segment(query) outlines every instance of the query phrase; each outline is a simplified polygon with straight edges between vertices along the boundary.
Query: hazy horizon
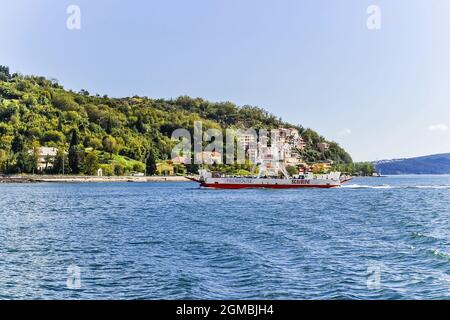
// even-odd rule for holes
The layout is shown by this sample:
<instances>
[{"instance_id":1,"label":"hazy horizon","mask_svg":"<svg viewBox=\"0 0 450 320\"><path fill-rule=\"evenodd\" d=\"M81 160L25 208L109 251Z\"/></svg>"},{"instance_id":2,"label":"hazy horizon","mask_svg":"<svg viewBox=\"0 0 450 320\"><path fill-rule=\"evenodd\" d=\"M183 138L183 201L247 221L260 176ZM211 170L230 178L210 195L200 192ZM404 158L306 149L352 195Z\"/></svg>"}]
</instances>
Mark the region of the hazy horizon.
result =
<instances>
[{"instance_id":1,"label":"hazy horizon","mask_svg":"<svg viewBox=\"0 0 450 320\"><path fill-rule=\"evenodd\" d=\"M447 18L450 7L450 3L429 3L423 0L407 1L349 1L345 3L330 3L324 0L316 1L194 1L187 3L180 1L90 1L21 0L1 5L0 32L3 42L0 52L0 64L9 66L11 71L56 78L65 88L77 91L85 89L91 93L118 97L138 95L154 98L174 98L184 95L215 101L230 101L240 105L252 105L261 107L290 123L312 128L328 139L336 141L348 151L356 161L415 157L450 152L450 109L447 105L450 93L446 86L450 79L450 46L447 41L450 22ZM68 30L66 23L70 15L66 11L69 5L77 5L81 11L81 30ZM370 30L366 24L369 15L366 10L371 5L377 5L381 11L381 30Z\"/></svg>"}]
</instances>

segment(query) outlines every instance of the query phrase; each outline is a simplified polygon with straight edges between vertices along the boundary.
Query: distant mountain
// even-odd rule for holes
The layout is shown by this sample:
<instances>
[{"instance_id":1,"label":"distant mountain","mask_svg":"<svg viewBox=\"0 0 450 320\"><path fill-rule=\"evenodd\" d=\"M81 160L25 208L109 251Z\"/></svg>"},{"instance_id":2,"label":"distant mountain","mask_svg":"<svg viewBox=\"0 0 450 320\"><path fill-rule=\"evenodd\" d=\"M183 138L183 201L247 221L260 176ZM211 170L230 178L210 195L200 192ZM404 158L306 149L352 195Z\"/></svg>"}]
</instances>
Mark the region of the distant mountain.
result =
<instances>
[{"instance_id":1,"label":"distant mountain","mask_svg":"<svg viewBox=\"0 0 450 320\"><path fill-rule=\"evenodd\" d=\"M427 156L418 157L406 159L401 159L385 160L373 162L377 170L384 174L392 175L399 174L450 174L450 153L445 154L439 154Z\"/></svg>"}]
</instances>

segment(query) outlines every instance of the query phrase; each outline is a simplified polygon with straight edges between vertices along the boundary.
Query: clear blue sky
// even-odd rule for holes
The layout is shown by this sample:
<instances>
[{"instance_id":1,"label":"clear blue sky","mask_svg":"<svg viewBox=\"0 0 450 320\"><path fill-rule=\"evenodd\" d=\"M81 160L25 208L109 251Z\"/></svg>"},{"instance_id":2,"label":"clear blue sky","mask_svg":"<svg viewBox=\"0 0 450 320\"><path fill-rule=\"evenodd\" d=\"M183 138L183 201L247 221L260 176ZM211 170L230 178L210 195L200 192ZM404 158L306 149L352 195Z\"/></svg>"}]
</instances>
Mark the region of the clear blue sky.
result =
<instances>
[{"instance_id":1,"label":"clear blue sky","mask_svg":"<svg viewBox=\"0 0 450 320\"><path fill-rule=\"evenodd\" d=\"M450 152L450 0L333 0L269 0L131 0L127 1L111 0L17 0L2 2L0 9L0 64L9 65L13 71L57 78L66 88L116 96L144 95L155 98L168 98L186 95L203 97L212 101L232 101L240 105L248 104L260 106L290 122L313 128L329 139L337 141L351 153L356 161ZM81 30L67 30L66 25L66 7L76 3L81 9ZM375 4L381 8L381 30L367 30L367 6Z\"/></svg>"}]
</instances>

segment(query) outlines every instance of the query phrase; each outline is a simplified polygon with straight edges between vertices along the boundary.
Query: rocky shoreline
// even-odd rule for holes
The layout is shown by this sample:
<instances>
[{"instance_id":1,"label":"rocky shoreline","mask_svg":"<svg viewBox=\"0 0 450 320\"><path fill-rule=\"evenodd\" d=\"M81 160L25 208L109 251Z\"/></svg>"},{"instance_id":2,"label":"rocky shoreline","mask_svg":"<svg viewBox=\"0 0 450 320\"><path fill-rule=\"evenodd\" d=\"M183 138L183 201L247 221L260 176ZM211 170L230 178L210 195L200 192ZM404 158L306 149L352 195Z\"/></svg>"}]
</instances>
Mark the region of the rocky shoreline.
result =
<instances>
[{"instance_id":1,"label":"rocky shoreline","mask_svg":"<svg viewBox=\"0 0 450 320\"><path fill-rule=\"evenodd\" d=\"M99 177L97 176L70 176L54 175L56 176L48 175L18 175L16 176L0 176L0 183L73 183L89 183L102 182L100 183L109 182L142 182L140 183L149 182L189 182L187 178L180 176L152 176L146 177L124 176Z\"/></svg>"}]
</instances>

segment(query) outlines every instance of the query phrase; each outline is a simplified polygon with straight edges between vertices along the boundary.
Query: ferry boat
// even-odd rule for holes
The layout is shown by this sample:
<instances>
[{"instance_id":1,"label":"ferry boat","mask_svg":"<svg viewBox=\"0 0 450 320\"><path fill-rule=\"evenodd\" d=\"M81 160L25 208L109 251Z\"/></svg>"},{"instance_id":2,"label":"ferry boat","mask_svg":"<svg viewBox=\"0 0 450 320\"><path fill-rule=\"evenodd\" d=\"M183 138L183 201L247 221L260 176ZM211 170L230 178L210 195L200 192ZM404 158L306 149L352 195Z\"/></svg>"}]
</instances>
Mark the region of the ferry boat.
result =
<instances>
[{"instance_id":1,"label":"ferry boat","mask_svg":"<svg viewBox=\"0 0 450 320\"><path fill-rule=\"evenodd\" d=\"M335 188L340 187L342 183L346 182L352 179L350 176L341 176L341 172L332 172L325 174L315 174L311 172L306 172L293 176L289 175L284 164L283 157L284 153L283 148L273 147L266 152L259 151L258 158L252 168L253 173L257 167L259 169L257 175L243 176L228 176L217 173L213 173L205 169L199 169L199 177L186 177L189 179L199 183L201 187L223 189L265 188L277 189L304 188Z\"/></svg>"},{"instance_id":2,"label":"ferry boat","mask_svg":"<svg viewBox=\"0 0 450 320\"><path fill-rule=\"evenodd\" d=\"M291 177L285 176L284 178L270 177L250 177L238 177L214 175L206 170L199 170L200 175L198 178L192 177L187 178L191 180L200 183L200 187L223 189L265 188L275 189L306 188L335 188L340 187L342 183L349 181L352 177L342 176L340 172L332 172L328 174L317 175L310 172L305 174L301 174L297 176Z\"/></svg>"}]
</instances>

